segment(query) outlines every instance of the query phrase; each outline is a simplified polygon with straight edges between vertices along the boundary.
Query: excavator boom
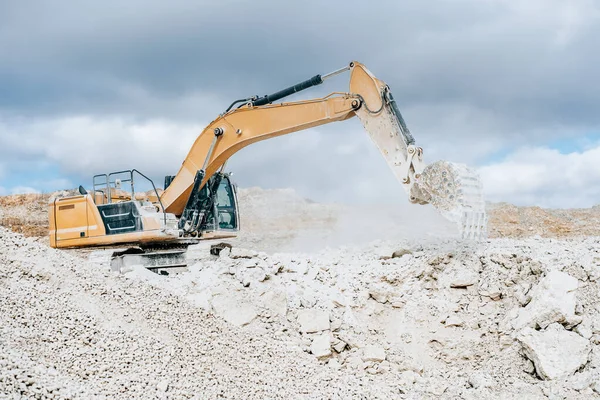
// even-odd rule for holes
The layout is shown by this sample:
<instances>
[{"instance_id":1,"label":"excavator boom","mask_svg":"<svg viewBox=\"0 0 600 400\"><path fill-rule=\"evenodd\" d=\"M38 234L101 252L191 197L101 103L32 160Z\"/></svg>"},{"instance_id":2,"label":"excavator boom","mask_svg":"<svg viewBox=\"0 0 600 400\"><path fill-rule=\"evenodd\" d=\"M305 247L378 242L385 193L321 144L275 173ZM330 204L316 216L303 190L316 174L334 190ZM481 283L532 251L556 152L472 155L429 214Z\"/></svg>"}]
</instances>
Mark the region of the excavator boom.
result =
<instances>
[{"instance_id":1,"label":"excavator boom","mask_svg":"<svg viewBox=\"0 0 600 400\"><path fill-rule=\"evenodd\" d=\"M202 188L234 153L253 143L294 132L358 116L367 132L378 148L400 183L405 187L411 202L422 204L432 203L445 216L458 224L464 237L480 237L485 234L486 217L480 183L476 174L465 166L445 162L437 163L426 169L422 159L423 150L415 145L415 140L406 125L387 84L376 78L364 65L353 61L346 67L323 76L317 75L301 83L267 96L235 101L227 111L209 124L195 141L176 176L162 194L161 199L166 211L182 218L181 228L191 216L190 201L193 197L193 191ZM321 83L326 79L350 69L349 92L335 92L323 98L275 104L271 103L289 95ZM197 183L198 171L202 171L201 181ZM233 104L243 103L239 108L231 109Z\"/></svg>"}]
</instances>

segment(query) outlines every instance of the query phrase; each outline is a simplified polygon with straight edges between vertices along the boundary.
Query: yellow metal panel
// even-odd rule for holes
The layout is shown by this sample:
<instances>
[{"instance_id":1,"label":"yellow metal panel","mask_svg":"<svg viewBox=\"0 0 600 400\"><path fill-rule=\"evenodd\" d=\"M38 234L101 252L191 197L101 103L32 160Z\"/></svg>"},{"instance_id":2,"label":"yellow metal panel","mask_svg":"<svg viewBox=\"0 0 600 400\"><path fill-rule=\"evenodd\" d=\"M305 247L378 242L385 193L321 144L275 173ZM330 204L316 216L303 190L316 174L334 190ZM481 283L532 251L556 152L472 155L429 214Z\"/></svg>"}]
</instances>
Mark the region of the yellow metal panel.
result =
<instances>
[{"instance_id":1,"label":"yellow metal panel","mask_svg":"<svg viewBox=\"0 0 600 400\"><path fill-rule=\"evenodd\" d=\"M196 172L205 166L205 175L202 185L236 152L249 145L256 142L321 125L347 119L353 117L362 100L370 110L379 110L382 104L381 89L387 85L376 78L359 62L351 62L350 93L335 92L323 98L310 100L260 106L246 106L235 109L217 118L199 135L170 186L162 193L161 200L165 210L178 216L182 214L193 185ZM213 144L216 128L222 133Z\"/></svg>"},{"instance_id":2,"label":"yellow metal panel","mask_svg":"<svg viewBox=\"0 0 600 400\"><path fill-rule=\"evenodd\" d=\"M87 217L88 211L86 195L65 198L57 199L54 204L56 241L87 237L88 233L88 219Z\"/></svg>"}]
</instances>

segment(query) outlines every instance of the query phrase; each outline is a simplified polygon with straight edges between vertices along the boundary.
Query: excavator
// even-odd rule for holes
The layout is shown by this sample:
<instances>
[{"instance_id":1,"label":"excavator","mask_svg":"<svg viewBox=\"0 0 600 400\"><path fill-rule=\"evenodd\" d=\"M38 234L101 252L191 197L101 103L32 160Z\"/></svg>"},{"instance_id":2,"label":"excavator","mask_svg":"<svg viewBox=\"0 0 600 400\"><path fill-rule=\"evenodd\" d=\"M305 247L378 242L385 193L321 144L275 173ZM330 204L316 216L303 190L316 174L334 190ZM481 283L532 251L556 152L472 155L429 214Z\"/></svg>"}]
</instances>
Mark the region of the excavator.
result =
<instances>
[{"instance_id":1,"label":"excavator","mask_svg":"<svg viewBox=\"0 0 600 400\"><path fill-rule=\"evenodd\" d=\"M94 176L90 192L80 185L78 195L56 198L49 205L49 236L51 248L67 248L129 246L126 250L113 253L117 268L123 268L125 256L141 259L151 270L165 274L169 267L185 267L184 253L188 246L204 239L222 239L235 237L240 227L236 188L225 168L228 159L243 148L257 142L322 125L357 117L414 204L431 204L445 217L456 223L463 239L480 239L485 237L487 220L479 175L465 165L442 161L426 165L423 160L423 149L416 145L388 85L374 76L363 64L353 61L344 67L324 75L319 75L269 95L247 97L235 101L203 130L194 143L176 175L165 177L164 189L157 189L151 179L135 169ZM334 92L322 98L288 102L277 102L296 93L321 84L332 77L348 71L350 75L348 92ZM140 179L153 189L141 194L135 192L135 185ZM129 184L131 191L122 190L124 184Z\"/></svg>"}]
</instances>

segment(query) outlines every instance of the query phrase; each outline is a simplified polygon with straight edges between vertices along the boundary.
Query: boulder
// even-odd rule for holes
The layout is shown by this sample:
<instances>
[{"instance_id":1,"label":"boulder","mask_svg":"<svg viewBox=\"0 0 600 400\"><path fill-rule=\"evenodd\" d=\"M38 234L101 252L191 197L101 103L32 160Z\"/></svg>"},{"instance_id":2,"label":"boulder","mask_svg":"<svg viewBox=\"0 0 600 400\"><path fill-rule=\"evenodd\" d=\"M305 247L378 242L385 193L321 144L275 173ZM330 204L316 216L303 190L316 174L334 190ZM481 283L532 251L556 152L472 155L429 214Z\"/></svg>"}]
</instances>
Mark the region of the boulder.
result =
<instances>
[{"instance_id":1,"label":"boulder","mask_svg":"<svg viewBox=\"0 0 600 400\"><path fill-rule=\"evenodd\" d=\"M451 288L465 288L477 284L479 279L479 274L475 271L464 267L460 269L453 269L448 271L447 280Z\"/></svg>"},{"instance_id":2,"label":"boulder","mask_svg":"<svg viewBox=\"0 0 600 400\"><path fill-rule=\"evenodd\" d=\"M575 291L578 286L578 280L567 274L559 271L551 271L540 282L535 288L531 290L531 300L526 307L520 310L517 317L512 322L513 328L519 330L525 327L535 328L537 327L544 328L553 323L557 322L567 325L574 325L580 318L575 315L576 300Z\"/></svg>"},{"instance_id":3,"label":"boulder","mask_svg":"<svg viewBox=\"0 0 600 400\"><path fill-rule=\"evenodd\" d=\"M298 311L297 319L300 326L300 331L304 333L314 333L324 331L330 329L330 325L329 314L325 311L317 309L306 309Z\"/></svg>"},{"instance_id":4,"label":"boulder","mask_svg":"<svg viewBox=\"0 0 600 400\"><path fill-rule=\"evenodd\" d=\"M590 351L590 346L589 341L577 334L566 330L559 324L555 323L550 326L544 331L537 331L528 327L524 328L517 338L523 346L523 352L534 364L536 372L542 379L549 380L554 380L567 378L578 370L587 363Z\"/></svg>"},{"instance_id":5,"label":"boulder","mask_svg":"<svg viewBox=\"0 0 600 400\"><path fill-rule=\"evenodd\" d=\"M363 348L362 360L365 362L371 361L376 362L380 362L385 360L386 356L384 348L379 346L367 346Z\"/></svg>"},{"instance_id":6,"label":"boulder","mask_svg":"<svg viewBox=\"0 0 600 400\"><path fill-rule=\"evenodd\" d=\"M263 304L265 308L274 313L278 315L285 316L287 312L287 297L286 293L280 290L272 290L264 293L261 297L264 302Z\"/></svg>"},{"instance_id":7,"label":"boulder","mask_svg":"<svg viewBox=\"0 0 600 400\"><path fill-rule=\"evenodd\" d=\"M326 357L331 355L331 345L330 336L329 332L324 332L314 337L310 348L311 352L315 357L319 358Z\"/></svg>"},{"instance_id":8,"label":"boulder","mask_svg":"<svg viewBox=\"0 0 600 400\"><path fill-rule=\"evenodd\" d=\"M248 324L257 317L257 313L253 305L237 299L234 296L219 295L212 297L211 304L216 314L232 324L238 326L243 326Z\"/></svg>"}]
</instances>

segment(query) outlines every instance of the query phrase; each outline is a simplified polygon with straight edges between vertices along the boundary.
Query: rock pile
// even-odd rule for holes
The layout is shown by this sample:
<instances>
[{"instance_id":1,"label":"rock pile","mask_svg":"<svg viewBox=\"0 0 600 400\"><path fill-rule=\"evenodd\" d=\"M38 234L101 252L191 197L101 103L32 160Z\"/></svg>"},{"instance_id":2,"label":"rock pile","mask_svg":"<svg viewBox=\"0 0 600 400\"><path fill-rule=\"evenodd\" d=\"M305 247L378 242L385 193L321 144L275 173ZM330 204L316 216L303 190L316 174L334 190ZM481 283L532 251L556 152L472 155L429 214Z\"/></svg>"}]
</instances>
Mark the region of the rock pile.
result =
<instances>
[{"instance_id":1,"label":"rock pile","mask_svg":"<svg viewBox=\"0 0 600 400\"><path fill-rule=\"evenodd\" d=\"M296 346L321 364L349 376L385 376L387 384L406 397L438 396L445 398L599 398L600 360L599 336L600 314L598 261L594 254L600 250L600 240L593 238L577 241L559 241L539 238L520 241L495 239L477 247L446 240L427 245L406 242L376 243L362 247L327 249L317 254L283 253L268 254L236 247L225 250L217 257L210 255L205 244L191 250L190 255L196 262L189 273L165 279L143 271L128 275L131 279L144 281L177 295L244 329L258 328L267 332L275 327L274 335ZM227 307L222 306L223 298L227 298Z\"/></svg>"},{"instance_id":2,"label":"rock pile","mask_svg":"<svg viewBox=\"0 0 600 400\"><path fill-rule=\"evenodd\" d=\"M477 246L459 242L440 234L408 241L406 232L388 241L365 241L346 247L330 239L360 223L360 217L345 222L340 211L297 200L288 192L279 192L281 203L291 202L291 214L260 210L270 203L265 194L250 190L246 192L251 227L218 256L211 255L205 242L188 250L190 272L166 277L139 268L122 276L111 272L104 254L49 249L44 242L0 228L0 397L63 398L302 398L581 399L600 398L600 239L593 237L573 239L491 239ZM303 253L296 251L306 239L322 241L320 251ZM392 214L385 212L388 222L397 223ZM379 234L390 228L382 222ZM275 223L264 215L276 215Z\"/></svg>"}]
</instances>

